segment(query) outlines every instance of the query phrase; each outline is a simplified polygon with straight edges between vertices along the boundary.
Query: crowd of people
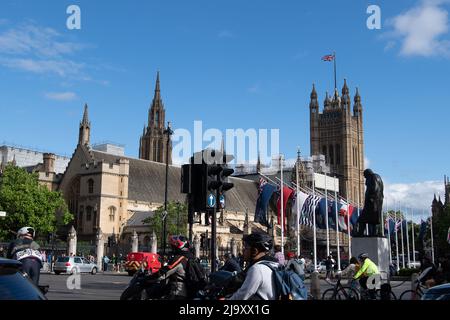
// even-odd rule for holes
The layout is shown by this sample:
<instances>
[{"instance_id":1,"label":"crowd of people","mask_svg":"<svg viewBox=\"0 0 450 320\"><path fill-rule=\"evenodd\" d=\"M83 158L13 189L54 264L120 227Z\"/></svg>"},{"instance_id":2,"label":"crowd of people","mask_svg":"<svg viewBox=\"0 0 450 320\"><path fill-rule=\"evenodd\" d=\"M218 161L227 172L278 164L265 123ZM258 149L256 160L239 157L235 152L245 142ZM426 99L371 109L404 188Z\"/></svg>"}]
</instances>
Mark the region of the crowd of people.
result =
<instances>
[{"instance_id":1,"label":"crowd of people","mask_svg":"<svg viewBox=\"0 0 450 320\"><path fill-rule=\"evenodd\" d=\"M270 300L279 298L273 276L274 270L289 270L304 282L307 269L307 263L304 257L298 256L293 252L288 252L284 254L279 245L273 246L273 239L265 233L253 233L243 237L243 253L238 256L226 253L217 260L219 270L229 272L241 280L239 287L228 299L233 300L251 300L255 299ZM170 255L163 257L165 260L159 273L163 279L167 280L169 290L168 299L191 299L194 293L206 283L207 278L199 260L194 257L192 248L185 236L170 236L169 241L172 251ZM51 266L55 263L56 257L53 253L42 250L34 240L35 232L30 226L19 229L17 239L10 244L7 250L0 248L0 256L20 260L22 264L23 271L27 273L33 282L38 284L40 271L45 262ZM370 258L367 253L362 253L357 257L351 257L348 265L344 270L336 272L336 262L330 254L325 261L326 277L331 278L336 275L341 279L347 279L350 285L358 283L360 287L367 291L371 299L375 297L375 291L368 289L367 282L370 277L379 273L378 267ZM418 281L428 288L444 283L450 282L450 263L448 257L439 258L439 266L434 265L430 258L424 256L421 260L420 274ZM125 261L125 257L121 253L118 257L114 254L111 256L102 256L103 271L121 271L121 267ZM92 263L96 263L96 258L93 254L84 257ZM72 252L68 256L75 256ZM76 255L83 257L82 253Z\"/></svg>"}]
</instances>

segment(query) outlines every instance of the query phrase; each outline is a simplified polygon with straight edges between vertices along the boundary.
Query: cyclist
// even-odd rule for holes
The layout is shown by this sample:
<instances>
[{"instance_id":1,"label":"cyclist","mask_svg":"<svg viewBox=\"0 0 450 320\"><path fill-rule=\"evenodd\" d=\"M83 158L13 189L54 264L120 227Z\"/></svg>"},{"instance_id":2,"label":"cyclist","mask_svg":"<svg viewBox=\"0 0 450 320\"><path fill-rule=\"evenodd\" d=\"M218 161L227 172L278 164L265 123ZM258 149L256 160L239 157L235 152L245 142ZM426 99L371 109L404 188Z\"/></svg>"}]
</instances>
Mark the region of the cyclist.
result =
<instances>
[{"instance_id":1,"label":"cyclist","mask_svg":"<svg viewBox=\"0 0 450 320\"><path fill-rule=\"evenodd\" d=\"M360 265L357 258L356 257L352 257L350 260L350 264L343 270L337 273L341 278L345 278L348 279L348 283L346 284L351 284L353 278L358 271L360 267Z\"/></svg>"},{"instance_id":2,"label":"cyclist","mask_svg":"<svg viewBox=\"0 0 450 320\"><path fill-rule=\"evenodd\" d=\"M172 236L169 236L169 243L172 249L172 253L167 264L160 269L161 279L162 280L168 279L169 290L168 299L171 300L184 300L194 295L198 289L205 285L205 274L198 261L196 260L191 252L189 243L187 238L181 235Z\"/></svg>"},{"instance_id":3,"label":"cyclist","mask_svg":"<svg viewBox=\"0 0 450 320\"><path fill-rule=\"evenodd\" d=\"M263 261L268 261L275 268L277 268L279 264L278 260L270 255L269 252L272 248L272 239L269 235L262 233L252 233L252 234L244 236L243 240L244 244L244 260L248 263L248 267L244 271L246 274L245 279L242 285L230 298L230 300L273 300L277 299L275 284L271 268L260 263Z\"/></svg>"},{"instance_id":4,"label":"cyclist","mask_svg":"<svg viewBox=\"0 0 450 320\"><path fill-rule=\"evenodd\" d=\"M9 244L7 258L12 259L19 260L22 264L21 270L26 273L37 286L39 282L40 272L43 263L42 256L39 250L40 248L38 244L33 240L35 236L35 232L34 228L30 227L24 227L19 229L17 233L17 239Z\"/></svg>"},{"instance_id":5,"label":"cyclist","mask_svg":"<svg viewBox=\"0 0 450 320\"><path fill-rule=\"evenodd\" d=\"M361 264L360 268L353 278L355 280L359 280L360 286L365 290L368 290L369 295L370 299L375 299L376 297L376 289L369 289L369 291L367 285L368 278L374 275L379 274L378 268L375 263L368 258L368 254L367 253L363 253L358 256L358 258Z\"/></svg>"}]
</instances>

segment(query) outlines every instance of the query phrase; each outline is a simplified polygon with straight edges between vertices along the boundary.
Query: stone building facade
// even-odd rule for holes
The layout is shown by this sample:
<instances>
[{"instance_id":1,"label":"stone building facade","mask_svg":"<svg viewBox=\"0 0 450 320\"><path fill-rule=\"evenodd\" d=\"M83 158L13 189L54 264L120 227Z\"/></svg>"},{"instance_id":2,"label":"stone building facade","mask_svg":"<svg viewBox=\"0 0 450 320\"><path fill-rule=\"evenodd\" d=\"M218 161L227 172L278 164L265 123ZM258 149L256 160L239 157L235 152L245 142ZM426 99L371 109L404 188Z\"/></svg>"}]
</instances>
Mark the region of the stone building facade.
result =
<instances>
[{"instance_id":1,"label":"stone building facade","mask_svg":"<svg viewBox=\"0 0 450 320\"><path fill-rule=\"evenodd\" d=\"M329 97L327 92L324 102L324 107L321 113L320 110L317 93L314 84L310 97L310 141L311 155L316 155L321 154L325 155L327 165L330 167L330 174L339 178L340 194L351 202L362 205L364 202L364 179L363 175L364 167L363 111L361 100L358 89L357 89L354 97L353 110L351 110L351 101L349 89L345 80L342 90L342 98L339 94L336 88L333 97Z\"/></svg>"}]
</instances>

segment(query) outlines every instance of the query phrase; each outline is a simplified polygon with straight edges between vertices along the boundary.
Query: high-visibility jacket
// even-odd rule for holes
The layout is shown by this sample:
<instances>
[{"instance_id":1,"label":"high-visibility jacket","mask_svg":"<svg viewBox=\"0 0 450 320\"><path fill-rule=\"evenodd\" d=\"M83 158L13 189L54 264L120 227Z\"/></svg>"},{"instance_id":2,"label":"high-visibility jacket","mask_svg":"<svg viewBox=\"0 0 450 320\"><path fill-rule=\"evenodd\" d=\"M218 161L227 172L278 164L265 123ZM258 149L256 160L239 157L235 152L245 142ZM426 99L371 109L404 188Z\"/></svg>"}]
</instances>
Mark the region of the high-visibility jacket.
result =
<instances>
[{"instance_id":1,"label":"high-visibility jacket","mask_svg":"<svg viewBox=\"0 0 450 320\"><path fill-rule=\"evenodd\" d=\"M361 276L365 276L370 277L370 276L375 274L379 274L379 271L377 265L372 261L368 258L366 258L363 264L357 273L355 274L354 279L357 279L361 277Z\"/></svg>"}]
</instances>

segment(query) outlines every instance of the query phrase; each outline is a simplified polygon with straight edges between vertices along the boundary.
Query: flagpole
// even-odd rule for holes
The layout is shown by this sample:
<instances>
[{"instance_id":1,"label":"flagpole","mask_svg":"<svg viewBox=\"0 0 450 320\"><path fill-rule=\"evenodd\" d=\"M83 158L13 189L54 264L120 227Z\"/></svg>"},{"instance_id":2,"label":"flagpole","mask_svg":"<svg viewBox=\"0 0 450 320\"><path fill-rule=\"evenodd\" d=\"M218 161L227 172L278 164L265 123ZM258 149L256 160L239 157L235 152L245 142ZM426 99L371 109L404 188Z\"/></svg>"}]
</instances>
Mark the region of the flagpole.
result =
<instances>
[{"instance_id":1,"label":"flagpole","mask_svg":"<svg viewBox=\"0 0 450 320\"><path fill-rule=\"evenodd\" d=\"M407 213L407 209L405 206L406 223L406 231L407 249L407 255L408 267L409 269L411 265L410 252L409 237L408 222L407 217L408 211Z\"/></svg>"},{"instance_id":2,"label":"flagpole","mask_svg":"<svg viewBox=\"0 0 450 320\"><path fill-rule=\"evenodd\" d=\"M398 236L397 219L397 203L395 200L395 208L394 219L395 225L394 223L395 231L396 249L396 255L397 273L400 269L399 252L398 243Z\"/></svg>"},{"instance_id":3,"label":"flagpole","mask_svg":"<svg viewBox=\"0 0 450 320\"><path fill-rule=\"evenodd\" d=\"M315 195L315 176L313 172L312 192L313 190L313 231L313 246L314 266L314 270L317 271L317 248L316 229L316 217L315 213L316 207L314 199Z\"/></svg>"},{"instance_id":4,"label":"flagpole","mask_svg":"<svg viewBox=\"0 0 450 320\"><path fill-rule=\"evenodd\" d=\"M401 214L401 225L400 223L401 238L402 256L402 262L403 270L405 267L405 259L404 246L404 242L403 225L403 214ZM402 207L400 204L400 208Z\"/></svg>"},{"instance_id":5,"label":"flagpole","mask_svg":"<svg viewBox=\"0 0 450 320\"><path fill-rule=\"evenodd\" d=\"M283 187L284 189L283 180L283 163L282 161L283 155L280 155L280 165L281 173L280 171L281 179L280 189L281 199L281 245L281 252L284 256L284 196Z\"/></svg>"},{"instance_id":6,"label":"flagpole","mask_svg":"<svg viewBox=\"0 0 450 320\"><path fill-rule=\"evenodd\" d=\"M431 238L432 260L433 264L435 263L434 256L434 242L433 225L433 215L431 211L430 220L431 234Z\"/></svg>"},{"instance_id":7,"label":"flagpole","mask_svg":"<svg viewBox=\"0 0 450 320\"><path fill-rule=\"evenodd\" d=\"M348 257L350 261L350 259L352 254L351 247L351 236L350 227L351 229L350 220L350 205L351 204L347 203L347 223L348 241Z\"/></svg>"},{"instance_id":8,"label":"flagpole","mask_svg":"<svg viewBox=\"0 0 450 320\"><path fill-rule=\"evenodd\" d=\"M334 189L335 201L335 205L336 225L336 235L337 253L338 271L341 271L340 254L340 250L339 231L339 222L337 205L338 205L336 182L336 177L334 177Z\"/></svg>"},{"instance_id":9,"label":"flagpole","mask_svg":"<svg viewBox=\"0 0 450 320\"><path fill-rule=\"evenodd\" d=\"M412 228L412 241L413 257L413 263L415 266L416 261L415 256L415 240L414 227L413 214L413 210L411 210L411 214Z\"/></svg>"},{"instance_id":10,"label":"flagpole","mask_svg":"<svg viewBox=\"0 0 450 320\"><path fill-rule=\"evenodd\" d=\"M334 62L334 75L335 89L337 89L337 83L336 68L336 54L337 53L333 52Z\"/></svg>"},{"instance_id":11,"label":"flagpole","mask_svg":"<svg viewBox=\"0 0 450 320\"><path fill-rule=\"evenodd\" d=\"M299 198L299 162L301 161L300 154L300 150L298 147L298 156L296 170L296 196L297 216L296 222L297 226L297 256L299 259L301 254L300 241L300 221L299 223L300 215L300 202L298 196Z\"/></svg>"},{"instance_id":12,"label":"flagpole","mask_svg":"<svg viewBox=\"0 0 450 320\"><path fill-rule=\"evenodd\" d=\"M392 249L391 244L390 227L390 215L388 203L388 199L386 199L387 215L386 217L387 221L387 228L389 243L389 248L390 260L390 264L392 264Z\"/></svg>"},{"instance_id":13,"label":"flagpole","mask_svg":"<svg viewBox=\"0 0 450 320\"><path fill-rule=\"evenodd\" d=\"M329 221L328 208L327 189L327 175L325 171L325 199L326 217L326 238L327 258L330 254L330 248L329 231Z\"/></svg>"}]
</instances>

